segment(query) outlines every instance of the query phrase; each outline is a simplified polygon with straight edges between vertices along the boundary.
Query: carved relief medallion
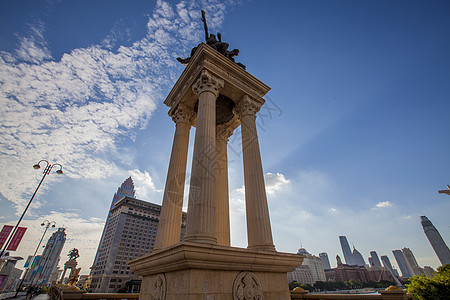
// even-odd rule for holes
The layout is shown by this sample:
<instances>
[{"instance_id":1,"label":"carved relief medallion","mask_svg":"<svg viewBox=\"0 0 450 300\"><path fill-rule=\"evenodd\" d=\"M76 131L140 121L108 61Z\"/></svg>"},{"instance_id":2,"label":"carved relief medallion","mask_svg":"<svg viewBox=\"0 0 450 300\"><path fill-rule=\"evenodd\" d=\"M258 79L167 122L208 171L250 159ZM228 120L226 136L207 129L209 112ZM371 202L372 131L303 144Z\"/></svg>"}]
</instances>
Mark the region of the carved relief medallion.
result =
<instances>
[{"instance_id":1,"label":"carved relief medallion","mask_svg":"<svg viewBox=\"0 0 450 300\"><path fill-rule=\"evenodd\" d=\"M152 300L165 300L166 298L166 285L167 287L165 275L162 273L157 275L155 279L152 287L151 294Z\"/></svg>"},{"instance_id":2,"label":"carved relief medallion","mask_svg":"<svg viewBox=\"0 0 450 300\"><path fill-rule=\"evenodd\" d=\"M253 273L244 271L239 274L236 278L233 285L233 300L262 300L262 292L261 285L258 279Z\"/></svg>"}]
</instances>

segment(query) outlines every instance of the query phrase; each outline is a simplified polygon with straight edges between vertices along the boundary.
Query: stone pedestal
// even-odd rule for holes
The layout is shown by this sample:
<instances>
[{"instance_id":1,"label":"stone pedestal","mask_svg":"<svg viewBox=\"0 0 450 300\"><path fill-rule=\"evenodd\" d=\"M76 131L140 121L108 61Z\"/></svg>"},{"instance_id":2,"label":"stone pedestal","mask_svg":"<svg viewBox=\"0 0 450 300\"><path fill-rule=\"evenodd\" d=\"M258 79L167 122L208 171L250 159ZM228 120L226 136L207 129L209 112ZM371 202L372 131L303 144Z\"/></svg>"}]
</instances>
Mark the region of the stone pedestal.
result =
<instances>
[{"instance_id":1,"label":"stone pedestal","mask_svg":"<svg viewBox=\"0 0 450 300\"><path fill-rule=\"evenodd\" d=\"M183 242L137 259L129 263L131 269L137 274L143 276L142 286L140 294L140 300L151 300L155 299L180 300L186 299L193 300L212 299L216 300L243 299L281 299L286 300L290 299L287 277L287 272L293 271L304 260L302 255L265 251L259 251L218 245L187 242Z\"/></svg>"}]
</instances>

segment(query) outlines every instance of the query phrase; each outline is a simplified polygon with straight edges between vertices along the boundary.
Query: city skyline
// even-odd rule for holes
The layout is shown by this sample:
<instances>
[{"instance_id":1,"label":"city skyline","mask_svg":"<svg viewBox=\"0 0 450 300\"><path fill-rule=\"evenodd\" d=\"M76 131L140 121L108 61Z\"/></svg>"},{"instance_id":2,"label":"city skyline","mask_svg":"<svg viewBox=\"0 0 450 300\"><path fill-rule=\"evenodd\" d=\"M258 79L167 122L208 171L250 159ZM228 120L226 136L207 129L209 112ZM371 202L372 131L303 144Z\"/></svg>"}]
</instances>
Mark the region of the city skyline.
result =
<instances>
[{"instance_id":1,"label":"city skyline","mask_svg":"<svg viewBox=\"0 0 450 300\"><path fill-rule=\"evenodd\" d=\"M205 9L210 32L221 32L223 40L241 51L235 60L246 65L248 71L270 87L264 108L258 115L257 123L274 243L278 251L294 253L302 243L312 254L327 252L331 258L341 253L337 236L347 236L366 260L372 250L393 260L392 249L411 248L420 266L437 268L440 263L420 225L420 215L430 217L445 241L450 239L448 195L436 193L448 183L450 141L442 137L449 126L450 26L448 1L423 2L419 1L312 1L265 3L246 1L133 1L59 2L9 0L0 2L0 90L0 165L0 224L15 224L43 174L31 167L42 158L63 165L64 175L49 174L21 224L28 229L15 255L26 257L34 252L42 231L40 224L47 219L66 229L67 239L63 254L75 247L80 250L79 266L83 275L88 273L100 240L113 193L126 178L132 175L138 199L161 204L175 125L168 115L163 101L184 67L175 58L184 57L204 38L200 9ZM229 172L231 228L231 245L246 248L241 145L238 135L229 141Z\"/></svg>"}]
</instances>

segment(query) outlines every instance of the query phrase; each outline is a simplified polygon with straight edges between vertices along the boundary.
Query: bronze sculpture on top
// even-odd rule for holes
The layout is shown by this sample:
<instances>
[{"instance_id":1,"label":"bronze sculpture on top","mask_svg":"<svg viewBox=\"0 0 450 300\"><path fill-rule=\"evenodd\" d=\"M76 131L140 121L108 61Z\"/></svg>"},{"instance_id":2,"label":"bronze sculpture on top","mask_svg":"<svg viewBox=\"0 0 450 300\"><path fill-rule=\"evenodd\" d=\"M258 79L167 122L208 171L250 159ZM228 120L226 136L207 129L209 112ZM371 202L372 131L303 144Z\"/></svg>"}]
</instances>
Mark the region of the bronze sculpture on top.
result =
<instances>
[{"instance_id":1,"label":"bronze sculpture on top","mask_svg":"<svg viewBox=\"0 0 450 300\"><path fill-rule=\"evenodd\" d=\"M221 41L221 35L218 31L217 36L213 34L209 34L207 25L206 20L205 13L202 9L202 20L204 24L205 36L205 40L207 45L208 45L229 59L234 62L245 70L246 66L241 63L236 63L234 57L239 55L239 49L234 49L230 51L228 50L229 44ZM187 65L200 45L194 47L191 51L190 57L184 58L178 57L177 59L181 64Z\"/></svg>"}]
</instances>

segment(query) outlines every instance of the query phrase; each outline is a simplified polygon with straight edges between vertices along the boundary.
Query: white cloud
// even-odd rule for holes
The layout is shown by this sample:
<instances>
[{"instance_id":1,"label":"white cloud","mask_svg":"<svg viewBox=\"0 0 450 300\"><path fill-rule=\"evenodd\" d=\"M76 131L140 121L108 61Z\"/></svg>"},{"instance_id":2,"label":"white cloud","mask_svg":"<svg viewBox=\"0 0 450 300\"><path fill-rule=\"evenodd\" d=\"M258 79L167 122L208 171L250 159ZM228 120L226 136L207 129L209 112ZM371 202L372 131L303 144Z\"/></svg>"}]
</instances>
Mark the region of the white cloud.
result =
<instances>
[{"instance_id":1,"label":"white cloud","mask_svg":"<svg viewBox=\"0 0 450 300\"><path fill-rule=\"evenodd\" d=\"M28 37L20 37L20 46L14 53L0 52L0 152L0 163L3 167L0 171L0 193L16 206L17 211L21 211L27 202L40 177L30 167L42 158L64 165L65 177L93 179L104 178L123 171L118 164L121 158L114 158L116 143L121 136L133 136L133 130L146 128L149 119L182 68L174 58L188 55L191 48L203 39L203 28L199 23L201 6L207 11L209 24L212 30L223 22L226 6L215 1L204 3L182 1L175 7L165 1L158 1L147 26L147 36L128 47L118 45L113 49L115 38L105 37L103 44L76 49L62 55L60 61L53 58L45 40L45 25L40 23L31 28L33 33ZM48 177L41 189L45 190L53 182L65 178L53 175ZM31 208L43 204L36 201Z\"/></svg>"},{"instance_id":2,"label":"white cloud","mask_svg":"<svg viewBox=\"0 0 450 300\"><path fill-rule=\"evenodd\" d=\"M290 181L286 179L284 175L279 173L274 174L269 172L265 174L265 178L266 192L269 194L273 194L278 191L282 190L284 188L288 185L289 185Z\"/></svg>"},{"instance_id":3,"label":"white cloud","mask_svg":"<svg viewBox=\"0 0 450 300\"><path fill-rule=\"evenodd\" d=\"M389 201L385 201L383 202L378 202L376 205L377 208L381 208L390 207L392 206L392 203Z\"/></svg>"},{"instance_id":4,"label":"white cloud","mask_svg":"<svg viewBox=\"0 0 450 300\"><path fill-rule=\"evenodd\" d=\"M161 203L162 199L162 195L163 189L156 189L156 188L150 175L147 171L142 172L137 169L133 170L129 170L128 172L132 178L135 186L136 193L136 197L145 201L150 201L154 203ZM156 194L157 199L154 199Z\"/></svg>"},{"instance_id":5,"label":"white cloud","mask_svg":"<svg viewBox=\"0 0 450 300\"><path fill-rule=\"evenodd\" d=\"M61 260L59 264L61 268L67 259L67 255L70 249L75 248L80 249L80 257L77 259L78 267L82 267L81 274L88 274L93 261L104 226L105 220L95 218L85 219L81 217L78 213L72 212L59 212L53 211L48 214L43 216L36 220L24 220L20 225L28 228L22 241L14 255L20 256L26 258L34 252L44 231L44 227L39 225L45 220L56 221L56 229L49 228L41 245L42 247L59 226L60 227L66 228L66 242L61 254ZM18 266L19 268L24 262L23 260ZM42 248L37 253L42 252Z\"/></svg>"}]
</instances>

